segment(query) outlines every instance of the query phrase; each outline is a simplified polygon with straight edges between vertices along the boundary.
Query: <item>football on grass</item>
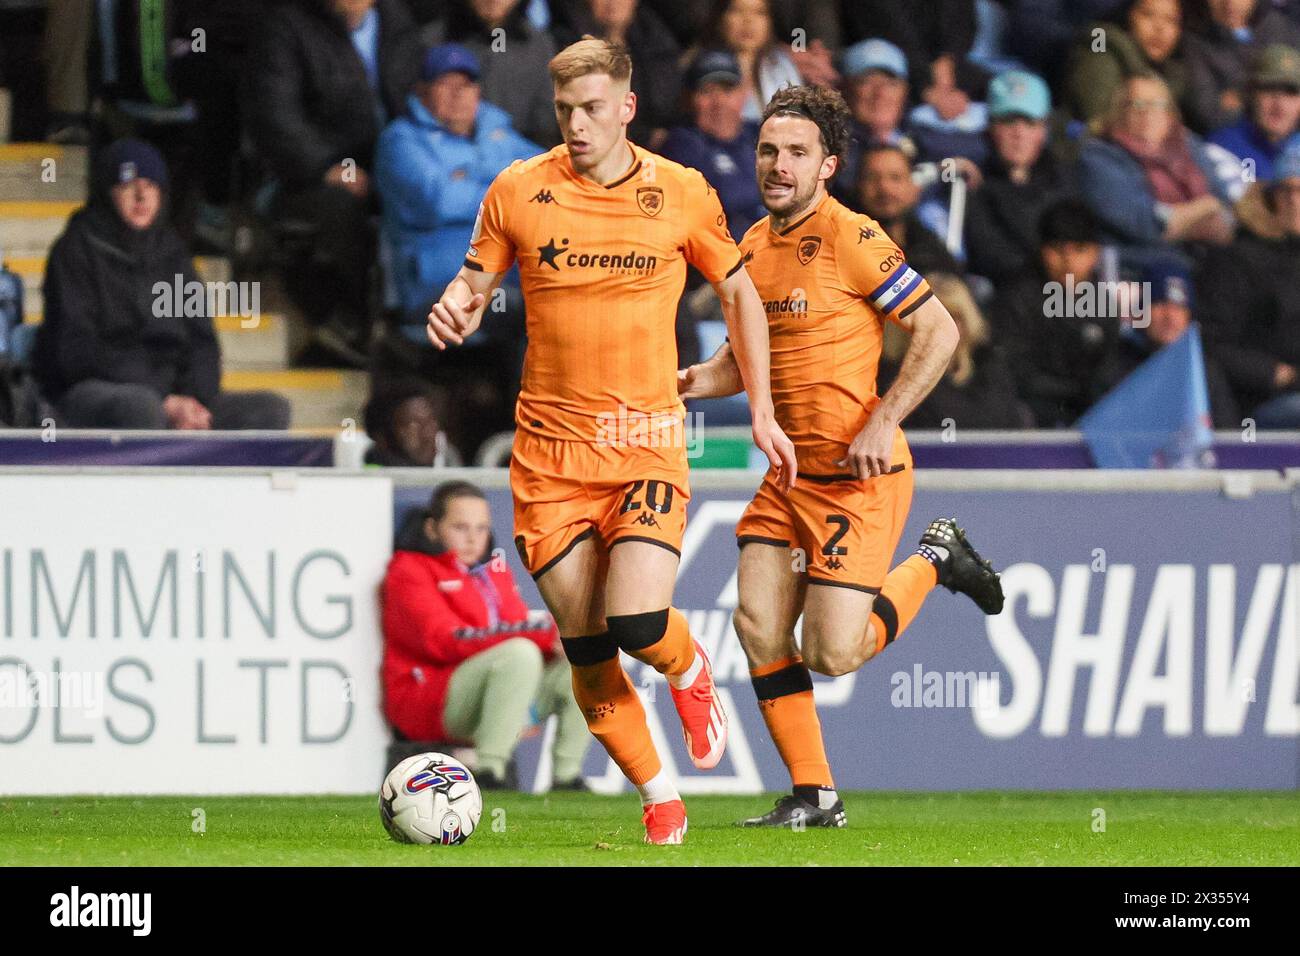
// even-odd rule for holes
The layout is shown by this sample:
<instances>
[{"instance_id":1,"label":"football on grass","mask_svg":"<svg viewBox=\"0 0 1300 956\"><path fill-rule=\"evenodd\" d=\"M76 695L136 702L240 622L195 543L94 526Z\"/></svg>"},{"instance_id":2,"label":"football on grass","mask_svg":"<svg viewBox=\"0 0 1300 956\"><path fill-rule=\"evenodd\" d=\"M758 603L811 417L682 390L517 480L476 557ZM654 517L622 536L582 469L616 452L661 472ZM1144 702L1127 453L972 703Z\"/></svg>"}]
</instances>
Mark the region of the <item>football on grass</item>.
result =
<instances>
[{"instance_id":1,"label":"football on grass","mask_svg":"<svg viewBox=\"0 0 1300 956\"><path fill-rule=\"evenodd\" d=\"M439 753L424 753L405 759L390 771L382 784L379 803L383 824L393 839L403 843L457 845L464 843L477 827L482 812L482 800L479 788L468 768L450 756Z\"/></svg>"}]
</instances>

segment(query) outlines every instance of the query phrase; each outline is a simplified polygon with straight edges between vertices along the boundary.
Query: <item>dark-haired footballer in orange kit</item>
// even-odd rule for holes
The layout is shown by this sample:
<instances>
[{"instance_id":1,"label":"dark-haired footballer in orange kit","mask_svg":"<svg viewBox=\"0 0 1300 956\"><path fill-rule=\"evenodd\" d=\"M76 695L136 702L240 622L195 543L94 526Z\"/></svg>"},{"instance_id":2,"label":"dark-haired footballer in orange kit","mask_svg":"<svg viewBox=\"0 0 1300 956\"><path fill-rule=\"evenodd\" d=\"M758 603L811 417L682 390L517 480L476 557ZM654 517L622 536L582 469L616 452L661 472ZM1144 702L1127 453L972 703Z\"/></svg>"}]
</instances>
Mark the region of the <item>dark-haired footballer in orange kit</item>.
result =
<instances>
[{"instance_id":1,"label":"dark-haired footballer in orange kit","mask_svg":"<svg viewBox=\"0 0 1300 956\"><path fill-rule=\"evenodd\" d=\"M626 126L635 114L636 97L629 89L631 62L623 47L588 37L561 51L549 64L564 145L502 171L486 193L463 268L430 311L428 333L436 348L460 343L479 326L492 288L515 262L520 268L528 337L511 465L516 547L556 620L573 672L574 693L590 729L641 795L647 843L681 843L688 827L685 806L655 751L641 703L619 659L620 650L665 674L694 765L707 770L719 762L727 740L727 715L716 698L709 661L671 602L689 494L682 402L678 395L675 319L688 261L717 289L750 398L755 440L784 484L792 484L797 468L792 444L776 424L770 396L767 326L757 294L726 226L719 199L702 176L626 141Z\"/></svg>"},{"instance_id":2,"label":"dark-haired footballer in orange kit","mask_svg":"<svg viewBox=\"0 0 1300 956\"><path fill-rule=\"evenodd\" d=\"M768 813L741 822L746 826L843 827L845 810L835 788L817 719L810 670L833 676L854 671L903 633L936 583L971 596L986 614L1000 613L1004 599L998 577L951 518L938 519L929 525L915 554L889 569L913 498L912 457L899 424L946 371L959 335L954 321L876 221L846 209L825 191L846 145L848 110L838 92L798 86L780 90L765 107L755 165L768 216L751 227L740 244L769 321L772 389L777 420L796 446L800 472L796 488L784 490L769 471L736 528L740 554L735 625L749 661L754 689L770 733L790 773L793 789ZM708 361L679 373L680 392L688 398L733 394L742 386L728 343ZM875 393L884 321L894 321L913 335L897 381L883 398ZM802 613L801 646L793 632Z\"/></svg>"}]
</instances>

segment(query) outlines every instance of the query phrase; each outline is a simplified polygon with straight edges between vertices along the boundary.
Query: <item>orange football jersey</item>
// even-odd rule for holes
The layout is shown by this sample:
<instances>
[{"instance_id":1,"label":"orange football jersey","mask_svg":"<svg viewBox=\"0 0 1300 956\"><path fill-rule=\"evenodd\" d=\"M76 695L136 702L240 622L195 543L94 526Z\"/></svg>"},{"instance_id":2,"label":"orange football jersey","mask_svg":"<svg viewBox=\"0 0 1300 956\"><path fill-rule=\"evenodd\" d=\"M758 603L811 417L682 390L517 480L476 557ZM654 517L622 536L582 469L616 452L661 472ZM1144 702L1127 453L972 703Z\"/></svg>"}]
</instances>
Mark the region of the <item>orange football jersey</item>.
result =
<instances>
[{"instance_id":1,"label":"orange football jersey","mask_svg":"<svg viewBox=\"0 0 1300 956\"><path fill-rule=\"evenodd\" d=\"M485 196L465 263L468 268L500 273L518 261L525 303L528 343L515 422L521 428L564 440L602 442L609 433L610 416L645 416L654 421L681 420L683 407L677 396L675 322L688 261L713 283L740 269L740 254L729 232L718 196L700 173L632 145L633 160L625 176L603 187L576 173L563 144L540 156L516 162L497 176Z\"/></svg>"},{"instance_id":2,"label":"orange football jersey","mask_svg":"<svg viewBox=\"0 0 1300 956\"><path fill-rule=\"evenodd\" d=\"M752 226L739 246L768 316L771 347L771 384L777 421L796 446L801 474L821 475L845 472L837 464L879 400L875 390L885 319L900 320L932 295L927 282L908 265L900 249L872 218L852 212L828 195L811 211L779 233L772 231L769 216Z\"/></svg>"}]
</instances>

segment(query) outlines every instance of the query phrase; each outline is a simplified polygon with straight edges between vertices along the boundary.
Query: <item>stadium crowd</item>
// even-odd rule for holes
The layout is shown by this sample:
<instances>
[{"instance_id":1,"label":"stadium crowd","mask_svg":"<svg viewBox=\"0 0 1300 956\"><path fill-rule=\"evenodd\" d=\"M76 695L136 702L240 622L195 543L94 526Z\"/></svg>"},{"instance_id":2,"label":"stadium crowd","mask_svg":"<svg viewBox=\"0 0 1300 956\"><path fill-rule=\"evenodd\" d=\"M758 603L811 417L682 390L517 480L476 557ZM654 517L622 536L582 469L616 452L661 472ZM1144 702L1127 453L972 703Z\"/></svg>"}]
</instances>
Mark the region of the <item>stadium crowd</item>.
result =
<instances>
[{"instance_id":1,"label":"stadium crowd","mask_svg":"<svg viewBox=\"0 0 1300 956\"><path fill-rule=\"evenodd\" d=\"M159 397L130 408L140 423L190 420L170 395L219 405L211 366L124 371L117 348L211 354L211 319L161 331L137 300L122 308L78 301L92 294L136 296L103 264L93 228L108 229L170 277L188 250L230 255L239 268L276 276L315 333L299 362L368 368L372 393L366 417L376 463L411 465L470 458L490 434L509 428L525 333L518 281L509 277L483 328L461 349L436 354L423 337L424 314L460 265L484 190L503 167L558 144L545 65L559 48L587 33L622 42L630 49L638 107L631 138L703 173L716 188L737 239L764 213L752 172L758 114L769 96L785 84L816 83L841 89L854 117L851 147L832 186L840 201L877 219L957 318L965 334L946 379L904 424L914 427L1067 428L1114 384L1195 322L1201 326L1214 425L1300 428L1300 0L488 0L169 0L147 4L49 0L47 111L49 139L93 145L104 191L161 170L167 236L154 239L114 219L102 196L71 222L46 280L47 341L36 351L37 375L74 421L120 425L91 381L139 384ZM702 331L721 316L709 286L695 275L682 299L677 330L681 365L700 358ZM53 330L84 336L91 316L105 348L58 348ZM281 422L285 412L264 396L257 415L210 412L246 424ZM880 387L886 388L902 350L887 338ZM153 143L159 160L139 158L124 175L121 155ZM264 240L250 253L237 226L250 221ZM145 6L166 16L142 20Z\"/></svg>"}]
</instances>

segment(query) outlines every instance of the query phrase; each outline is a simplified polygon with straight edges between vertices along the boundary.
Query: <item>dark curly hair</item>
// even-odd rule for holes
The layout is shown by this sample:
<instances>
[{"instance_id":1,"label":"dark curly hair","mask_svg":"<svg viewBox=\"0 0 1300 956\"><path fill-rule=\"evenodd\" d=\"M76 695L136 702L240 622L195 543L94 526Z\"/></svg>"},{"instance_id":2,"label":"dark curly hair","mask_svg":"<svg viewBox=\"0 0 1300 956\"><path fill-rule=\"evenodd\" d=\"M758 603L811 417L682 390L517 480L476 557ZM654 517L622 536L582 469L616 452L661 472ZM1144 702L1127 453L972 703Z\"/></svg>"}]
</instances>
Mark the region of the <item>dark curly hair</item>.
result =
<instances>
[{"instance_id":1,"label":"dark curly hair","mask_svg":"<svg viewBox=\"0 0 1300 956\"><path fill-rule=\"evenodd\" d=\"M840 164L844 164L848 144L851 114L842 95L834 89L817 86L792 86L778 90L762 112L762 123L774 115L798 116L814 122L819 129L821 145L826 154L838 157Z\"/></svg>"}]
</instances>

